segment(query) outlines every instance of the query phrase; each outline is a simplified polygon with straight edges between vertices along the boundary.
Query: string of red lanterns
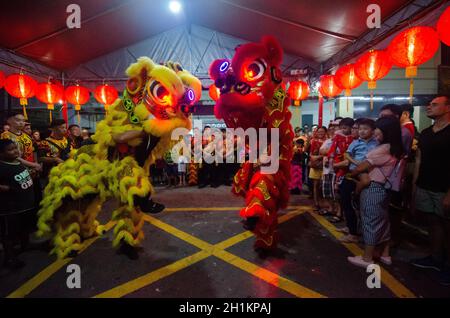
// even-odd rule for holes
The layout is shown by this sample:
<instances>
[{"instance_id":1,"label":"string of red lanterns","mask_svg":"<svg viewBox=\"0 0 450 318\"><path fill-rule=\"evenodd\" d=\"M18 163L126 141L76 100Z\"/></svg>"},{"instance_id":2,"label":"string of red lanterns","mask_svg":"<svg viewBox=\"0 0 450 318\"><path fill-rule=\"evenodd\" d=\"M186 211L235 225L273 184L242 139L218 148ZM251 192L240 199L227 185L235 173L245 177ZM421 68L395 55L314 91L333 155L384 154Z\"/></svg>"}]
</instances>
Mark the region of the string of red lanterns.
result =
<instances>
[{"instance_id":1,"label":"string of red lanterns","mask_svg":"<svg viewBox=\"0 0 450 318\"><path fill-rule=\"evenodd\" d=\"M436 25L436 29L426 26L417 26L409 28L399 33L391 42L386 50L372 50L363 55L356 63L343 66L338 69L335 75L322 75L320 81L319 94L325 97L332 98L339 95L344 88L346 97L351 96L351 90L357 87L364 81L368 81L368 87L371 91L376 88L376 81L387 75L392 67L392 64L405 69L406 78L410 78L410 104L412 102L414 87L413 78L417 76L417 67L431 59L439 49L439 40L450 46L450 6L441 15ZM90 94L88 89L80 85L70 86L66 90L60 85L49 83L38 84L33 78L22 73L10 75L6 77L4 73L0 71L0 89L4 86L6 91L12 96L20 99L20 103L23 107L24 115L27 119L26 107L28 103L27 99L36 95L37 99L46 104L50 112L50 121L54 103L64 98L75 106L79 120L79 111L83 105L89 101ZM97 87L94 92L95 99L107 109L118 97L118 91L113 87L105 84ZM309 94L309 87L304 81L293 81L290 86L288 92L292 99L299 101L306 99ZM220 97L220 91L212 84L209 89L209 95L214 101ZM371 98L371 110L373 105Z\"/></svg>"}]
</instances>

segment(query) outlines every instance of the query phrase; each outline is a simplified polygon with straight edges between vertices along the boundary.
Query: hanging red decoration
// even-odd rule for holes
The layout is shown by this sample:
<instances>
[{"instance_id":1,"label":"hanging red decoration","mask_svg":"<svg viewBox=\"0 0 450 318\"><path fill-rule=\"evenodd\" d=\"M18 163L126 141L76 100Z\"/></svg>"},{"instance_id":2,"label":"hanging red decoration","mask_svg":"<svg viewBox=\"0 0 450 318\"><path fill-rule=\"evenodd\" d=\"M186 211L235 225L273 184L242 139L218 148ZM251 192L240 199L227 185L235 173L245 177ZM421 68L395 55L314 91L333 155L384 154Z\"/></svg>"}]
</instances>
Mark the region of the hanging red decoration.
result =
<instances>
[{"instance_id":1,"label":"hanging red decoration","mask_svg":"<svg viewBox=\"0 0 450 318\"><path fill-rule=\"evenodd\" d=\"M0 71L0 89L2 88L5 82L5 77L4 73Z\"/></svg>"},{"instance_id":2,"label":"hanging red decoration","mask_svg":"<svg viewBox=\"0 0 450 318\"><path fill-rule=\"evenodd\" d=\"M393 63L399 67L406 68L406 78L412 78L417 76L417 66L426 62L434 56L439 47L439 40L437 32L432 27L422 26L418 26L407 29L400 33L393 39L388 48L388 53Z\"/></svg>"},{"instance_id":3,"label":"hanging red decoration","mask_svg":"<svg viewBox=\"0 0 450 318\"><path fill-rule=\"evenodd\" d=\"M351 96L351 90L361 85L362 81L356 74L355 69L355 65L353 64L349 64L341 67L336 71L335 78L336 83L340 88L345 89L345 96Z\"/></svg>"},{"instance_id":4,"label":"hanging red decoration","mask_svg":"<svg viewBox=\"0 0 450 318\"><path fill-rule=\"evenodd\" d=\"M376 81L382 78L388 74L392 67L392 63L386 51L382 50L371 50L362 56L355 64L355 71L357 76L361 79L368 82L368 89L376 89Z\"/></svg>"},{"instance_id":5,"label":"hanging red decoration","mask_svg":"<svg viewBox=\"0 0 450 318\"><path fill-rule=\"evenodd\" d=\"M26 106L28 103L27 99L33 97L35 93L35 89L37 85L37 83L34 79L27 75L21 74L12 74L6 78L5 87L6 91L11 95L17 98L20 98L20 103L23 107L23 111L25 119L28 119L26 111Z\"/></svg>"},{"instance_id":6,"label":"hanging red decoration","mask_svg":"<svg viewBox=\"0 0 450 318\"><path fill-rule=\"evenodd\" d=\"M413 78L417 76L417 66L426 62L434 56L439 47L439 38L437 32L432 27L420 26L416 26L408 29L400 33L393 39L388 48L388 53L395 66L406 68L405 72L406 78L410 78L410 104L412 104L413 98L414 85Z\"/></svg>"},{"instance_id":7,"label":"hanging red decoration","mask_svg":"<svg viewBox=\"0 0 450 318\"><path fill-rule=\"evenodd\" d=\"M300 105L299 102L307 98L309 94L310 90L310 89L307 83L303 81L294 81L290 83L288 91L288 94L290 98L297 102L295 105Z\"/></svg>"},{"instance_id":8,"label":"hanging red decoration","mask_svg":"<svg viewBox=\"0 0 450 318\"><path fill-rule=\"evenodd\" d=\"M64 97L64 90L62 86L48 82L49 83L42 83L37 86L36 91L36 98L40 101L46 104L49 111L49 115L50 123L52 120L52 110L54 110L54 104L60 102Z\"/></svg>"},{"instance_id":9,"label":"hanging red decoration","mask_svg":"<svg viewBox=\"0 0 450 318\"><path fill-rule=\"evenodd\" d=\"M393 66L389 56L386 51L382 50L371 50L363 55L355 64L355 71L358 77L363 80L368 81L368 88L371 90L370 109L373 110L373 91L376 87L376 81L382 78L387 75Z\"/></svg>"},{"instance_id":10,"label":"hanging red decoration","mask_svg":"<svg viewBox=\"0 0 450 318\"><path fill-rule=\"evenodd\" d=\"M66 88L65 93L65 97L68 102L74 105L75 110L77 113L78 121L80 124L80 117L79 112L81 109L81 105L82 105L86 104L89 100L90 96L89 91L86 87L81 86L77 84L77 85L70 86Z\"/></svg>"},{"instance_id":11,"label":"hanging red decoration","mask_svg":"<svg viewBox=\"0 0 450 318\"><path fill-rule=\"evenodd\" d=\"M332 98L338 95L342 92L342 88L339 87L336 82L335 77L334 75L323 75L320 77L320 81L319 92L324 96L330 98Z\"/></svg>"},{"instance_id":12,"label":"hanging red decoration","mask_svg":"<svg viewBox=\"0 0 450 318\"><path fill-rule=\"evenodd\" d=\"M106 111L110 105L118 98L118 91L112 86L107 85L109 84L104 84L96 87L94 94L95 99L100 103L104 105L105 109Z\"/></svg>"},{"instance_id":13,"label":"hanging red decoration","mask_svg":"<svg viewBox=\"0 0 450 318\"><path fill-rule=\"evenodd\" d=\"M216 84L212 84L209 88L209 96L210 96L212 100L217 101L219 99L220 95L220 90L214 85Z\"/></svg>"},{"instance_id":14,"label":"hanging red decoration","mask_svg":"<svg viewBox=\"0 0 450 318\"><path fill-rule=\"evenodd\" d=\"M436 26L437 30L440 40L448 46L450 46L450 7L448 7L443 13L440 17Z\"/></svg>"}]
</instances>

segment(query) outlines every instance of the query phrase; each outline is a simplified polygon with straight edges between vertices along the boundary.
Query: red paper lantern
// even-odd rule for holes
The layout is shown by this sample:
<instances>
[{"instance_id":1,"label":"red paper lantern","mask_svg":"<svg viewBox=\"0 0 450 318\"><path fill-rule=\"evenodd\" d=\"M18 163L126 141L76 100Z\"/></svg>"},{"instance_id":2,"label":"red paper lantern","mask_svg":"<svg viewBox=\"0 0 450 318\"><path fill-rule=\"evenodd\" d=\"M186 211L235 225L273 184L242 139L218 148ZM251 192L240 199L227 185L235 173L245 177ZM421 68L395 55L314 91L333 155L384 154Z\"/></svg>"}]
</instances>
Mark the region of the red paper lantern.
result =
<instances>
[{"instance_id":1,"label":"red paper lantern","mask_svg":"<svg viewBox=\"0 0 450 318\"><path fill-rule=\"evenodd\" d=\"M382 78L388 74L392 67L392 63L386 51L382 50L371 50L362 56L355 64L355 71L357 76L361 79L368 82L368 89L376 89L376 81Z\"/></svg>"},{"instance_id":2,"label":"red paper lantern","mask_svg":"<svg viewBox=\"0 0 450 318\"><path fill-rule=\"evenodd\" d=\"M345 89L345 96L351 96L351 90L361 85L362 81L356 74L355 69L355 65L353 64L349 64L342 67L341 67L336 71L335 78L336 83L340 88Z\"/></svg>"},{"instance_id":3,"label":"red paper lantern","mask_svg":"<svg viewBox=\"0 0 450 318\"><path fill-rule=\"evenodd\" d=\"M210 96L212 100L217 101L219 99L220 95L220 90L214 85L216 84L212 84L209 88L209 96Z\"/></svg>"},{"instance_id":4,"label":"red paper lantern","mask_svg":"<svg viewBox=\"0 0 450 318\"><path fill-rule=\"evenodd\" d=\"M320 77L320 81L319 92L324 96L330 98L332 98L338 95L342 92L342 88L340 88L337 84L335 80L335 76L333 75L323 75Z\"/></svg>"},{"instance_id":5,"label":"red paper lantern","mask_svg":"<svg viewBox=\"0 0 450 318\"><path fill-rule=\"evenodd\" d=\"M306 99L308 96L310 91L309 87L307 83L303 81L294 81L292 82L291 82L289 87L288 92L289 97L295 101L300 101Z\"/></svg>"},{"instance_id":6,"label":"red paper lantern","mask_svg":"<svg viewBox=\"0 0 450 318\"><path fill-rule=\"evenodd\" d=\"M0 71L0 88L2 88L5 82L5 77L4 73Z\"/></svg>"},{"instance_id":7,"label":"red paper lantern","mask_svg":"<svg viewBox=\"0 0 450 318\"><path fill-rule=\"evenodd\" d=\"M448 7L443 13L439 19L436 27L440 40L447 45L450 46L450 7Z\"/></svg>"},{"instance_id":8,"label":"red paper lantern","mask_svg":"<svg viewBox=\"0 0 450 318\"><path fill-rule=\"evenodd\" d=\"M65 91L65 97L68 102L74 105L74 108L77 113L78 123L80 123L80 116L79 112L81 109L81 105L82 105L86 104L89 100L90 96L89 91L86 87L81 86L77 84L77 85L67 87Z\"/></svg>"},{"instance_id":9,"label":"red paper lantern","mask_svg":"<svg viewBox=\"0 0 450 318\"><path fill-rule=\"evenodd\" d=\"M43 103L47 104L47 109L49 110L50 122L52 121L52 110L54 110L54 104L57 103L64 98L64 90L62 86L56 84L48 83L42 83L37 86L36 91L36 98Z\"/></svg>"},{"instance_id":10,"label":"red paper lantern","mask_svg":"<svg viewBox=\"0 0 450 318\"><path fill-rule=\"evenodd\" d=\"M118 97L118 93L116 89L112 86L107 85L109 84L105 84L99 86L95 89L94 94L95 97L98 102L104 105L105 109L106 110Z\"/></svg>"},{"instance_id":11,"label":"red paper lantern","mask_svg":"<svg viewBox=\"0 0 450 318\"><path fill-rule=\"evenodd\" d=\"M35 93L35 89L37 85L37 83L34 79L29 76L22 74L12 74L6 78L5 87L6 91L11 95L17 98L20 98L20 103L23 107L23 111L25 119L28 119L25 106L28 104L27 99L33 97Z\"/></svg>"},{"instance_id":12,"label":"red paper lantern","mask_svg":"<svg viewBox=\"0 0 450 318\"><path fill-rule=\"evenodd\" d=\"M417 76L417 66L424 63L433 57L439 47L439 38L437 32L432 27L420 26L407 29L400 33L393 39L388 48L388 53L393 63L399 67L406 68L406 78L412 78Z\"/></svg>"},{"instance_id":13,"label":"red paper lantern","mask_svg":"<svg viewBox=\"0 0 450 318\"><path fill-rule=\"evenodd\" d=\"M76 111L80 111L82 105L86 104L89 100L90 96L89 94L89 90L85 87L81 86L77 84L77 85L70 86L66 88L65 93L66 100L70 103L74 105Z\"/></svg>"}]
</instances>

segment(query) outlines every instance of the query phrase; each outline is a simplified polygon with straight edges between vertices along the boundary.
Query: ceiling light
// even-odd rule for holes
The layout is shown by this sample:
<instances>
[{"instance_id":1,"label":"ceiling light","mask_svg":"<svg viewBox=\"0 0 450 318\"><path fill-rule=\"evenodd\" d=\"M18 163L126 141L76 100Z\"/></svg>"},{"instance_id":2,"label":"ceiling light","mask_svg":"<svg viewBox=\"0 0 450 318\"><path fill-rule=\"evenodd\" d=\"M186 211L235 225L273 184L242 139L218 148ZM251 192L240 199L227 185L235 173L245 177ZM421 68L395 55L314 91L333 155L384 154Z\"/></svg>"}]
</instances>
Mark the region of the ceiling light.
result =
<instances>
[{"instance_id":1,"label":"ceiling light","mask_svg":"<svg viewBox=\"0 0 450 318\"><path fill-rule=\"evenodd\" d=\"M181 11L182 7L181 3L178 1L170 1L169 5L169 9L174 13L177 14Z\"/></svg>"}]
</instances>

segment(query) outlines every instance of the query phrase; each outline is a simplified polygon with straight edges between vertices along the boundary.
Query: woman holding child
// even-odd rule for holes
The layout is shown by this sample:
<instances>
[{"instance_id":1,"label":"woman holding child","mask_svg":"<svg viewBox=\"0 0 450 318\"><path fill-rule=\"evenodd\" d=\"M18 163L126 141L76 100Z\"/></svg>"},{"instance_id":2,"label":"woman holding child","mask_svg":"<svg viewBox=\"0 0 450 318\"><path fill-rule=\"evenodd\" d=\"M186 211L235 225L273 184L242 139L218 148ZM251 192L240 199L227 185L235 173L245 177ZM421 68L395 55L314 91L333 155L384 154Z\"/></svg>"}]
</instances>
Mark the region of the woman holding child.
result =
<instances>
[{"instance_id":1,"label":"woman holding child","mask_svg":"<svg viewBox=\"0 0 450 318\"><path fill-rule=\"evenodd\" d=\"M400 124L398 119L394 117L384 117L376 120L374 135L377 140L379 145L368 153L366 159L355 168L351 173L352 177L357 177L361 174L368 173L369 184L362 190L360 199L362 232L365 246L364 255L358 256L348 257L348 261L353 264L364 268L373 263L375 259L379 258L382 263L389 265L392 263L389 251L390 231L390 227L388 211L389 199L388 191L389 187L389 178L403 153Z\"/></svg>"}]
</instances>

